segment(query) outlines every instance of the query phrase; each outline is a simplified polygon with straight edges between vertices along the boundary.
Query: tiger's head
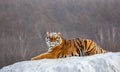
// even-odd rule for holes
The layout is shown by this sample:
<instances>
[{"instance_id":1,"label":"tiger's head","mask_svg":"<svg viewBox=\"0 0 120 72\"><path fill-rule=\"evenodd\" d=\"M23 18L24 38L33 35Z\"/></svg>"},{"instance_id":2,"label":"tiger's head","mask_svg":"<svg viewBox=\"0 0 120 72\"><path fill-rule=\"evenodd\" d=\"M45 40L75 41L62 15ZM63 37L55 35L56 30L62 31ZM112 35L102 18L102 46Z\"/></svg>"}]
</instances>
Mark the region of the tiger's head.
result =
<instances>
[{"instance_id":1,"label":"tiger's head","mask_svg":"<svg viewBox=\"0 0 120 72\"><path fill-rule=\"evenodd\" d=\"M58 32L50 32L52 33L47 32L47 36L46 36L45 40L49 48L50 49L60 45L62 42L61 33L60 32L56 33Z\"/></svg>"}]
</instances>

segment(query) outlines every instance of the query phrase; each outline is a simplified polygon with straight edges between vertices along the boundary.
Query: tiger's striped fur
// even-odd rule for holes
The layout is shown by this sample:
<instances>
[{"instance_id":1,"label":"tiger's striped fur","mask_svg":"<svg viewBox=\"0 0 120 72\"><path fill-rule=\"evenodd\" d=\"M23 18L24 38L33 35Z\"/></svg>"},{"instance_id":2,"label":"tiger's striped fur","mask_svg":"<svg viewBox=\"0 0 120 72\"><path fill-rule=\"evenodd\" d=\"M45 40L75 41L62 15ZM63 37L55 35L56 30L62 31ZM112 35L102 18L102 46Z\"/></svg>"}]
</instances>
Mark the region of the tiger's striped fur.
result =
<instances>
[{"instance_id":1,"label":"tiger's striped fur","mask_svg":"<svg viewBox=\"0 0 120 72\"><path fill-rule=\"evenodd\" d=\"M87 56L97 54L106 53L107 51L103 49L99 46L93 41L89 39L84 39L78 38L70 40L67 40L62 37L60 33L56 33L55 32L51 33L47 33L46 42L49 48L48 52L41 54L32 58L32 60L36 60L40 59L49 58L53 59L57 58L61 58L75 56Z\"/></svg>"}]
</instances>

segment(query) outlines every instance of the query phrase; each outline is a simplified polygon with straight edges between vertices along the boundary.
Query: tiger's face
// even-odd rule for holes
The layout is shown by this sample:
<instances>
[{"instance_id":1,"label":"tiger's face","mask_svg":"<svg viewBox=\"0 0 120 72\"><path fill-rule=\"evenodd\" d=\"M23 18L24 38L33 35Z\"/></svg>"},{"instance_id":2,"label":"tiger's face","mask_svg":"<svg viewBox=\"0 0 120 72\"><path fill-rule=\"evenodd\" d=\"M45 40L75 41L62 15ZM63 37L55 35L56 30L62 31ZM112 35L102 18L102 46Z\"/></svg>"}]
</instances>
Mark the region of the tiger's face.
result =
<instances>
[{"instance_id":1,"label":"tiger's face","mask_svg":"<svg viewBox=\"0 0 120 72\"><path fill-rule=\"evenodd\" d=\"M61 34L60 32L56 33L58 32L50 32L52 33L47 32L47 36L46 36L45 40L49 48L49 49L57 46L61 44L62 41Z\"/></svg>"}]
</instances>

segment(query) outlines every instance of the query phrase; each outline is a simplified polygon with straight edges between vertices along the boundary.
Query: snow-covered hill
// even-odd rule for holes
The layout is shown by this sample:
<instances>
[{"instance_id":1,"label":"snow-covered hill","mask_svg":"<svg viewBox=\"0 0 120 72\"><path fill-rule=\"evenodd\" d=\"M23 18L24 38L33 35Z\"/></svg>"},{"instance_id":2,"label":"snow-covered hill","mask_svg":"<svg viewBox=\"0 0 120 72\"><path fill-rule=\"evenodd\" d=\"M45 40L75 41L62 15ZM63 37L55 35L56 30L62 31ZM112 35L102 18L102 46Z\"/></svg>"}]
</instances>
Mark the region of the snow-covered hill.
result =
<instances>
[{"instance_id":1,"label":"snow-covered hill","mask_svg":"<svg viewBox=\"0 0 120 72\"><path fill-rule=\"evenodd\" d=\"M6 66L1 69L0 72L120 72L120 52L116 52L118 53L111 53L103 54L99 54L91 56L81 57L71 57L67 58L55 59L47 59L32 61L25 61L16 63L12 65Z\"/></svg>"}]
</instances>

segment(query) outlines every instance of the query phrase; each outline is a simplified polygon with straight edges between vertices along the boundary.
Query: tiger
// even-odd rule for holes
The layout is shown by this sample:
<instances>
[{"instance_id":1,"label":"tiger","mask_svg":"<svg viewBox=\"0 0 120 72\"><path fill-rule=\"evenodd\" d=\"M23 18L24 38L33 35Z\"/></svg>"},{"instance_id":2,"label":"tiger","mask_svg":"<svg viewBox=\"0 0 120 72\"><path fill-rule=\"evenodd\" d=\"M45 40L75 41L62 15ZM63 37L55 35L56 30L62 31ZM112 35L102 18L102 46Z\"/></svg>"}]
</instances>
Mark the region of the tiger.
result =
<instances>
[{"instance_id":1,"label":"tiger","mask_svg":"<svg viewBox=\"0 0 120 72\"><path fill-rule=\"evenodd\" d=\"M45 39L47 45L49 49L48 50L48 51L42 54L36 56L31 59L32 60L46 59L44 58L49 59L53 59L64 58L74 56L88 56L96 54L106 53L107 51L102 48L98 45L92 40L90 39L76 38L68 40L62 37L61 33L59 32L47 32L47 35Z\"/></svg>"}]
</instances>

